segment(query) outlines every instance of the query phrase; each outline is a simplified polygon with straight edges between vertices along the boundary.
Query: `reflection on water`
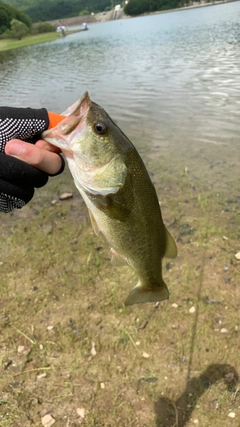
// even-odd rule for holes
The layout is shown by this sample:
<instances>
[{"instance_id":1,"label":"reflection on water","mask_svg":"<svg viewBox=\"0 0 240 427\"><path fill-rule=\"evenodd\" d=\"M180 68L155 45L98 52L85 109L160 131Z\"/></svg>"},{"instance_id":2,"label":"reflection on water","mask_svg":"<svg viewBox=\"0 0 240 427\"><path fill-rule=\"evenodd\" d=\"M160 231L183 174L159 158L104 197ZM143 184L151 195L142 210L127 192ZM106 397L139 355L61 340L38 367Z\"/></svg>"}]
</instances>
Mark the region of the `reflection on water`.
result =
<instances>
[{"instance_id":1,"label":"reflection on water","mask_svg":"<svg viewBox=\"0 0 240 427\"><path fill-rule=\"evenodd\" d=\"M239 172L235 161L240 135L240 1L227 4L92 25L90 31L78 33L56 41L42 45L34 46L0 54L1 104L30 106L37 107L42 106L60 112L75 101L85 90L89 91L92 99L102 105L124 130L149 161L159 153L159 159L164 152L171 168L199 167L199 179L204 180L210 163L225 161L234 167L234 173Z\"/></svg>"}]
</instances>

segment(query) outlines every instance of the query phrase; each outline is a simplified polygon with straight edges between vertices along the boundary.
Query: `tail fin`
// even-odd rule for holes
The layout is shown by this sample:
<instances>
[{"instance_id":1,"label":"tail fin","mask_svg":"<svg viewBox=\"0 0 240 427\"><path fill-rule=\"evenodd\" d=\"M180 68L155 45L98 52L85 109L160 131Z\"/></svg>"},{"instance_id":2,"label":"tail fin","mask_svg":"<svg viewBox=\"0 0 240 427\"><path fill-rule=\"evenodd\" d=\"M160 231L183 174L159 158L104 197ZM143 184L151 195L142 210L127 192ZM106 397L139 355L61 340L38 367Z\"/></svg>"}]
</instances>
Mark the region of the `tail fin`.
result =
<instances>
[{"instance_id":1,"label":"tail fin","mask_svg":"<svg viewBox=\"0 0 240 427\"><path fill-rule=\"evenodd\" d=\"M125 302L126 306L135 304L151 302L156 302L164 300L169 298L169 292L167 287L165 283L162 281L161 285L158 284L149 288L145 287L140 283L139 283L132 289Z\"/></svg>"}]
</instances>

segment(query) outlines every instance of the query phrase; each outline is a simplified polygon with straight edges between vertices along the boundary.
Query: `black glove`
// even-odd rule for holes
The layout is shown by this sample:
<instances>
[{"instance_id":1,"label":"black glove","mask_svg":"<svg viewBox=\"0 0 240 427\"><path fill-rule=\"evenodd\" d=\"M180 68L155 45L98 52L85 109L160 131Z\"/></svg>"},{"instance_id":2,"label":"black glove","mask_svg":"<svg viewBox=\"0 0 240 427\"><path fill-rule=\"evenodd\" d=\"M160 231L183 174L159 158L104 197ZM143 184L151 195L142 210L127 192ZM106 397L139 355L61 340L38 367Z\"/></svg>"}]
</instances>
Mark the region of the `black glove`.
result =
<instances>
[{"instance_id":1,"label":"black glove","mask_svg":"<svg viewBox=\"0 0 240 427\"><path fill-rule=\"evenodd\" d=\"M35 168L20 160L8 155L4 154L5 145L9 140L14 138L33 143L40 139L42 132L48 128L49 122L48 112L45 108L40 109L22 108L0 107L0 212L9 212L16 208L21 208L31 200L34 194L34 188L38 188L44 186L48 180L48 174ZM61 169L58 173L62 172L64 168L64 161Z\"/></svg>"},{"instance_id":2,"label":"black glove","mask_svg":"<svg viewBox=\"0 0 240 427\"><path fill-rule=\"evenodd\" d=\"M0 154L0 212L4 212L6 213L11 211L15 208L21 208L31 200L34 194L34 188L41 187L47 183L48 179L48 175L44 172L41 171L14 157L1 153Z\"/></svg>"}]
</instances>

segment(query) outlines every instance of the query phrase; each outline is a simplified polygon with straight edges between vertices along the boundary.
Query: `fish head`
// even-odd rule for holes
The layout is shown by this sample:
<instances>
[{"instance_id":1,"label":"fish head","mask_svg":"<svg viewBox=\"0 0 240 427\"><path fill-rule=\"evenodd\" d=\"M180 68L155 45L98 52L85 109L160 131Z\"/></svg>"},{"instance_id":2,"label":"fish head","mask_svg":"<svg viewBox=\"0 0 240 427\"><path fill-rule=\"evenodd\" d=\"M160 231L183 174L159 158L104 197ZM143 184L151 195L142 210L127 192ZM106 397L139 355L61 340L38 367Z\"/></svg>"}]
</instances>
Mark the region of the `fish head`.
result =
<instances>
[{"instance_id":1,"label":"fish head","mask_svg":"<svg viewBox=\"0 0 240 427\"><path fill-rule=\"evenodd\" d=\"M124 183L127 172L127 168L125 164L126 150L126 145L121 143L125 136L118 127L107 114L104 109L90 99L88 92L85 92L79 101L76 102L63 113L66 117L56 127L46 131L42 135L43 139L61 149L67 159L69 167L74 177L76 184L95 194L97 193L106 194L115 193Z\"/></svg>"}]
</instances>

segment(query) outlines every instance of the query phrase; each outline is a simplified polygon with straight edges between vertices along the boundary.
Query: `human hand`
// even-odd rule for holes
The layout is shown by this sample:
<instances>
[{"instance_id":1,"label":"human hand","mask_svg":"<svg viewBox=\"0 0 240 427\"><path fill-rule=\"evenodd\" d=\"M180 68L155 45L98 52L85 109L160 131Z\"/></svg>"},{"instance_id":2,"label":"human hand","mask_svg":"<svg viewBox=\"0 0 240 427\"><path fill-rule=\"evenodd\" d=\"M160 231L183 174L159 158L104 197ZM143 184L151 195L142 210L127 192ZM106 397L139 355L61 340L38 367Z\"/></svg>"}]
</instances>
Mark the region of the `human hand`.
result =
<instances>
[{"instance_id":1,"label":"human hand","mask_svg":"<svg viewBox=\"0 0 240 427\"><path fill-rule=\"evenodd\" d=\"M53 127L65 117L53 113L49 113L44 109L35 110L28 108L18 108L0 107L0 212L9 212L15 208L20 208L30 201L34 193L34 188L41 187L47 183L49 174L51 176L61 173L64 169L64 162L61 156L59 156L59 150L42 140L39 140L41 133L48 128Z\"/></svg>"},{"instance_id":2,"label":"human hand","mask_svg":"<svg viewBox=\"0 0 240 427\"><path fill-rule=\"evenodd\" d=\"M63 162L61 156L59 156L60 150L56 147L53 146L42 140L37 141L35 145L17 139L13 139L6 143L5 150L5 154L13 156L18 159L23 161L36 168L50 175L58 174L62 167Z\"/></svg>"}]
</instances>

